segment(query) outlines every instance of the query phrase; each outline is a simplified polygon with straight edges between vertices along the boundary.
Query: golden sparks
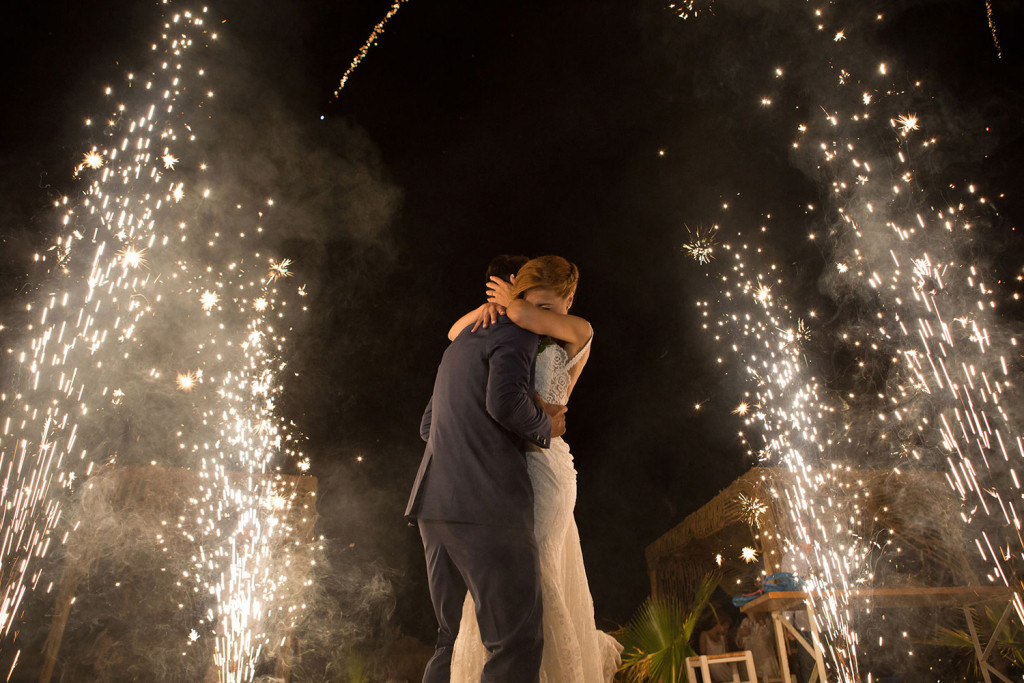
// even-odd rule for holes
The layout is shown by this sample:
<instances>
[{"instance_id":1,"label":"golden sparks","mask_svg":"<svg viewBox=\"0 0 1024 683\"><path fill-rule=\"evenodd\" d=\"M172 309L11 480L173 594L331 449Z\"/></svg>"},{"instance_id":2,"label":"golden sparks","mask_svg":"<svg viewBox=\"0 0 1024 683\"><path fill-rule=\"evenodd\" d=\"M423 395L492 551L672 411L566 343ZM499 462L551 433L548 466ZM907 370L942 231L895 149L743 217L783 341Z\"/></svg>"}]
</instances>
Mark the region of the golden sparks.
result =
<instances>
[{"instance_id":1,"label":"golden sparks","mask_svg":"<svg viewBox=\"0 0 1024 683\"><path fill-rule=\"evenodd\" d=\"M376 44L386 25L395 15L406 0L395 0L390 9L383 19L377 24L371 32L368 38L351 62L349 67L343 75L336 90L334 92L334 97L337 98L345 86L350 76L366 56L372 46Z\"/></svg>"},{"instance_id":2,"label":"golden sparks","mask_svg":"<svg viewBox=\"0 0 1024 683\"><path fill-rule=\"evenodd\" d=\"M200 299L203 310L208 311L212 310L220 301L220 295L210 290L206 290L201 296Z\"/></svg>"},{"instance_id":3,"label":"golden sparks","mask_svg":"<svg viewBox=\"0 0 1024 683\"><path fill-rule=\"evenodd\" d=\"M743 518L750 526L754 527L758 526L761 518L768 510L768 505L756 497L739 494L737 497L737 501L741 509Z\"/></svg>"},{"instance_id":4,"label":"golden sparks","mask_svg":"<svg viewBox=\"0 0 1024 683\"><path fill-rule=\"evenodd\" d=\"M899 128L901 135L905 137L910 131L918 130L919 126L918 119L916 114L908 113L908 114L897 116L893 125Z\"/></svg>"},{"instance_id":5,"label":"golden sparks","mask_svg":"<svg viewBox=\"0 0 1024 683\"><path fill-rule=\"evenodd\" d=\"M755 292L755 300L759 303L764 304L770 300L771 296L771 288L763 283L759 283Z\"/></svg>"},{"instance_id":6,"label":"golden sparks","mask_svg":"<svg viewBox=\"0 0 1024 683\"><path fill-rule=\"evenodd\" d=\"M92 150L84 154L82 161L79 166L78 169L88 168L93 169L101 168L105 162L103 156L95 150Z\"/></svg>"},{"instance_id":7,"label":"golden sparks","mask_svg":"<svg viewBox=\"0 0 1024 683\"><path fill-rule=\"evenodd\" d=\"M717 242L717 234L718 226L714 225L709 228L705 228L701 226L691 230L688 226L685 226L689 236L689 241L683 245L682 249L695 260L701 264L708 264L714 257L714 248Z\"/></svg>"},{"instance_id":8,"label":"golden sparks","mask_svg":"<svg viewBox=\"0 0 1024 683\"><path fill-rule=\"evenodd\" d=\"M297 568L323 548L295 526L304 504L285 472L310 470L291 423L279 411L286 337L293 329L286 313L303 311L268 284L266 258L245 241L258 217L188 222L191 212L174 205L188 194L218 201L219 181L212 164L200 185L172 173L203 154L191 129L195 118L212 119L209 101L191 96L208 90L194 81L204 73L191 48L203 49L214 37L204 26L205 11L168 10L147 58L103 116L85 121L95 142L73 154L74 176L89 174L79 190L53 200L61 221L57 238L35 257L46 286L31 288L24 333L6 349L23 368L0 393L0 487L5 493L0 546L0 634L11 679L20 646L5 636L18 633L25 610L18 605L37 585L48 591L43 556L93 521L64 508L73 488L93 485L89 478L114 460L100 427L113 411L139 429L176 434L158 455L139 443L127 457L153 466L192 469L199 475L187 501L189 516L167 521L159 544L178 534L183 544L164 545L169 568L188 566L178 579L183 619L163 644L175 651L202 638L211 642L205 654L219 681L237 683L252 680L263 655L297 619L313 576ZM177 420L176 412L155 408L138 389L145 383L162 386L194 419ZM288 259L271 262L271 281L289 276ZM259 300L275 313L272 321L252 309ZM176 322L174 338L159 338ZM188 596L204 595L202 610Z\"/></svg>"},{"instance_id":9,"label":"golden sparks","mask_svg":"<svg viewBox=\"0 0 1024 683\"><path fill-rule=\"evenodd\" d=\"M179 389L184 392L190 392L194 387L199 377L199 373L195 371L191 371L184 373L177 373L176 382Z\"/></svg>"},{"instance_id":10,"label":"golden sparks","mask_svg":"<svg viewBox=\"0 0 1024 683\"><path fill-rule=\"evenodd\" d=\"M293 260L285 258L275 262L271 261L268 277L271 282L278 278L286 278L292 275L290 268Z\"/></svg>"},{"instance_id":11,"label":"golden sparks","mask_svg":"<svg viewBox=\"0 0 1024 683\"><path fill-rule=\"evenodd\" d=\"M125 267L136 268L147 263L143 257L145 253L145 249L137 249L133 246L129 245L119 252L119 256L122 263Z\"/></svg>"}]
</instances>

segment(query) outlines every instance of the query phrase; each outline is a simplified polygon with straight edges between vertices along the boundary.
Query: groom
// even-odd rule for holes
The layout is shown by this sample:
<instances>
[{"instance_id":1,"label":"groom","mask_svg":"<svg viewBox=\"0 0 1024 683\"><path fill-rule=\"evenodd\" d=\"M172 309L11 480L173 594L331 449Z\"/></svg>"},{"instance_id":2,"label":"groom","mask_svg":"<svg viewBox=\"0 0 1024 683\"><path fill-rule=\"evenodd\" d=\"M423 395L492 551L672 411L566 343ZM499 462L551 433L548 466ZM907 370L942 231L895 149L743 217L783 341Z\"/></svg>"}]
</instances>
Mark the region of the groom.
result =
<instances>
[{"instance_id":1,"label":"groom","mask_svg":"<svg viewBox=\"0 0 1024 683\"><path fill-rule=\"evenodd\" d=\"M520 328L502 314L496 323L473 332L464 329L445 351L421 425L421 435L427 444L405 514L409 521L417 520L425 551L430 593L439 627L435 653L425 669L423 683L447 683L467 589L474 599L482 641L491 655L480 680L488 682L527 683L538 679L543 647L541 592L537 543L534 536L533 495L523 451L526 440L544 448L565 430L565 407L534 403L533 368L538 346L538 336ZM489 267L488 278L493 270L500 257ZM507 279L511 273L495 273Z\"/></svg>"}]
</instances>

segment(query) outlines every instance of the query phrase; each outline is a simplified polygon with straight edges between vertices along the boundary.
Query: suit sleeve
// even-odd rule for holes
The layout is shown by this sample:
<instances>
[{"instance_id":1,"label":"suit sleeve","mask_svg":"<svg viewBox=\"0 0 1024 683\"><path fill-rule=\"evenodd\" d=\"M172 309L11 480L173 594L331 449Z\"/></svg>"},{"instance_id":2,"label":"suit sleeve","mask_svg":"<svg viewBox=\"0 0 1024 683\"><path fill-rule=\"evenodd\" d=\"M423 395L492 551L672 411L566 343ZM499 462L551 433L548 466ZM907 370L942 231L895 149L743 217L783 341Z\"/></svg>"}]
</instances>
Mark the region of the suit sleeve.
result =
<instances>
[{"instance_id":1,"label":"suit sleeve","mask_svg":"<svg viewBox=\"0 0 1024 683\"><path fill-rule=\"evenodd\" d=\"M509 431L542 448L550 446L551 423L550 418L532 399L533 389L530 385L532 366L536 349L536 339L534 335L517 334L495 347L489 358L489 369L486 398L486 409L491 417Z\"/></svg>"},{"instance_id":2,"label":"suit sleeve","mask_svg":"<svg viewBox=\"0 0 1024 683\"><path fill-rule=\"evenodd\" d=\"M421 438L426 442L429 438L432 415L432 397L427 405L421 420L420 433Z\"/></svg>"}]
</instances>

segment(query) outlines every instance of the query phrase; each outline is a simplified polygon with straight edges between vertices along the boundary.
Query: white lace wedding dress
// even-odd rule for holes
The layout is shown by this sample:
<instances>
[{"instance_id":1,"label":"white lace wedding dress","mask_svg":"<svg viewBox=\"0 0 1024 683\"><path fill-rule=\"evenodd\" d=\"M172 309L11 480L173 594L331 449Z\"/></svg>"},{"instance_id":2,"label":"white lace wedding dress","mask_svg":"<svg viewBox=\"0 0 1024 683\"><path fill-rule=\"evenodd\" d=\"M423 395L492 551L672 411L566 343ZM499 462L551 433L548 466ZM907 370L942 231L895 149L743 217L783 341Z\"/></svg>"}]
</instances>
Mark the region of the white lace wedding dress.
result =
<instances>
[{"instance_id":1,"label":"white lace wedding dress","mask_svg":"<svg viewBox=\"0 0 1024 683\"><path fill-rule=\"evenodd\" d=\"M543 606L544 653L540 677L541 683L610 683L620 662L621 647L615 639L596 628L593 603L586 576L578 531L573 514L576 498L576 473L568 445L560 438L553 438L549 450L527 452L527 464L535 499L535 530L540 556ZM452 661L451 678L452 683L478 683L488 654L482 644L471 596L467 595ZM563 405L567 403L570 385L569 371L589 348L589 342L572 360L561 345L549 344L537 355L535 389L545 401Z\"/></svg>"}]
</instances>

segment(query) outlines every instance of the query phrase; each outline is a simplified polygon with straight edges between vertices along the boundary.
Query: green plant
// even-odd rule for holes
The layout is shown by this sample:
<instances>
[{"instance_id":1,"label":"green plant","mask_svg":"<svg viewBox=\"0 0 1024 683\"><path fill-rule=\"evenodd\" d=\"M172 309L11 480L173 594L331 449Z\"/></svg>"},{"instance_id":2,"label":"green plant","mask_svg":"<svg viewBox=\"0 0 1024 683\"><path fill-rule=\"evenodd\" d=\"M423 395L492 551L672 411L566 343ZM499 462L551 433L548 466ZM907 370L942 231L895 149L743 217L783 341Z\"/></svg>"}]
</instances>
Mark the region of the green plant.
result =
<instances>
[{"instance_id":1,"label":"green plant","mask_svg":"<svg viewBox=\"0 0 1024 683\"><path fill-rule=\"evenodd\" d=\"M1011 616L997 635L993 633L1000 619L1002 610L997 612L987 605L982 615L976 610L971 610L970 615L983 648L995 635L996 639L995 649L1005 664L1012 668L1008 673L1014 674L1024 672L1024 631L1017 619ZM964 657L972 662L972 673L979 674L973 639L966 629L953 629L940 627L932 644L959 649ZM989 661L995 663L995 657Z\"/></svg>"},{"instance_id":2,"label":"green plant","mask_svg":"<svg viewBox=\"0 0 1024 683\"><path fill-rule=\"evenodd\" d=\"M718 584L718 577L711 575L703 579L687 611L677 600L649 597L641 606L629 623L616 635L623 646L622 662L619 671L624 674L627 683L681 683L688 680L685 664L686 658L697 654L690 642L699 619L708 605L712 594Z\"/></svg>"}]
</instances>

